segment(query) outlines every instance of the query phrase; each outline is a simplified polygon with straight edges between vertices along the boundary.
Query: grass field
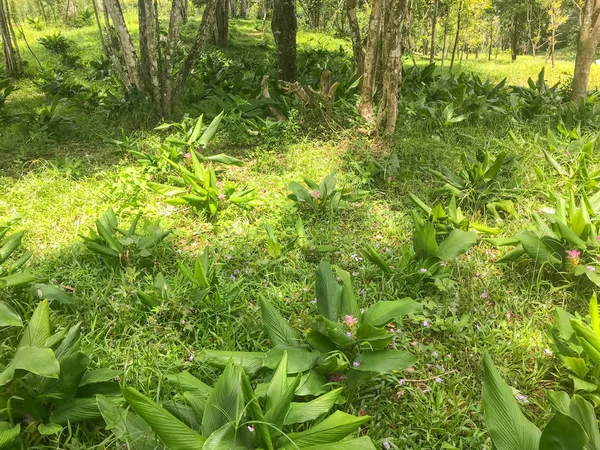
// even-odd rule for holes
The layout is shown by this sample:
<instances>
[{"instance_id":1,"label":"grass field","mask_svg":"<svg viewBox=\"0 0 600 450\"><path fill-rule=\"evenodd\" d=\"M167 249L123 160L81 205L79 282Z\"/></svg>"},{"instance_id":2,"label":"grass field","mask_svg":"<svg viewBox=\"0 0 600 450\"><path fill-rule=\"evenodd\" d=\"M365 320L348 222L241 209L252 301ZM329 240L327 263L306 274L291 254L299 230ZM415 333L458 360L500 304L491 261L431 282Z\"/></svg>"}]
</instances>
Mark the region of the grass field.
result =
<instances>
[{"instance_id":1,"label":"grass field","mask_svg":"<svg viewBox=\"0 0 600 450\"><path fill-rule=\"evenodd\" d=\"M74 119L72 130L45 143L30 143L11 130L0 136L0 216L20 214L23 220L16 229L25 231L25 247L36 251L31 265L55 284L71 288L78 305L53 307L52 321L61 327L81 321L94 366L123 369L122 382L158 399L166 390L164 374L187 369L201 377L212 380L218 373L193 359L204 349L259 351L269 347L261 326L258 299L264 295L301 329L316 314L314 276L322 256L350 272L362 308L379 301L411 297L424 305L423 314L404 320L395 345L411 351L418 359L413 371L377 379L358 394L349 396L346 412L373 415L373 420L363 428L380 448L386 442L396 449L492 449L481 408L482 356L489 351L508 382L528 398L523 410L539 424L546 420L546 390L570 385L564 367L546 351L550 346L545 330L556 305L585 314L591 286L548 275L527 261L506 266L493 263L499 251L483 241L451 265L455 286L447 291L402 287L359 256L362 246L375 245L392 265L399 264L401 244L411 243L412 229L410 192L432 204L439 196L438 185L426 170L444 164L457 169L460 154L478 149L515 154L518 161L509 175L521 192L515 202L519 218L496 222L480 211L465 209L465 214L502 230L502 236L511 236L529 221L531 212L551 205L542 193L552 190L567 192L571 185L557 183L543 157L545 126L498 117L436 130L425 119L402 117L397 131L385 146L357 130L336 131L318 139L297 127L268 144L241 145L228 142L225 123L209 152L226 152L243 160L244 166L227 168L227 179L255 189L263 204L245 211L230 205L214 221L165 204L160 196L147 188L146 173L130 154L107 141L127 135L135 137L141 149L153 151L167 134L152 130L155 124L141 116L127 116L117 121L64 104L62 114ZM172 232L149 267L113 267L86 250L80 237L109 206L126 224L139 210ZM224 283L242 280L241 293L232 304L218 306L193 303L188 292L180 291L173 301L149 311L137 299L134 292L150 288L158 271L169 280L178 280L177 260L190 263L207 245L221 266ZM332 213L307 211L290 202L288 184L305 176L317 180L336 170L341 185L371 191L365 200ZM483 77L523 86L543 68L543 58L522 57L514 64L501 55L498 61L474 61L472 56L456 70L473 71ZM262 35L258 21L233 21L231 46L223 52L233 56L255 51L258 57L272 51L271 34ZM335 250L323 255L311 249L294 249L277 260L268 255L264 223L268 221L284 243L292 238L297 217L302 217L312 246L329 245ZM114 444L101 426L73 428L71 435L51 438L37 448L97 448L104 441L109 449ZM401 170L392 180L372 183L359 174L371 156L392 153L398 154ZM47 98L30 80L24 80L6 106L15 111L47 105ZM62 31L75 42L83 62L98 58L100 52L93 27ZM300 33L299 42L302 47L336 49L347 42L315 33ZM26 29L31 48L45 63L54 61L36 41L58 29L47 27L39 31ZM568 78L574 64L560 60L555 69L545 66L549 84ZM29 317L35 305L17 301L19 291L3 290L0 298L18 306L23 317ZM3 332L2 358L12 351L7 342L16 332ZM600 67L593 66L591 85L600 86ZM534 165L548 176L544 183L536 176ZM599 157L594 153L593 164L598 167ZM37 64L26 54L30 66Z\"/></svg>"}]
</instances>

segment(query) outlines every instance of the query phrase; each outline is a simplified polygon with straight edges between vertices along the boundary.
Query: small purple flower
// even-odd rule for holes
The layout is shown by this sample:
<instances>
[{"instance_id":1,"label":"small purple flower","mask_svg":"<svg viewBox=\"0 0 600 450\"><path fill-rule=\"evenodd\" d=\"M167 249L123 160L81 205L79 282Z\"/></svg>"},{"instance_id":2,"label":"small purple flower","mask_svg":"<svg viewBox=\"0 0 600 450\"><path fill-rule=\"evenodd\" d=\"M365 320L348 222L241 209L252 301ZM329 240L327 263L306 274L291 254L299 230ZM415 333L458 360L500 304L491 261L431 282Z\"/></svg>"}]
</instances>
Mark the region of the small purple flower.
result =
<instances>
[{"instance_id":1,"label":"small purple flower","mask_svg":"<svg viewBox=\"0 0 600 450\"><path fill-rule=\"evenodd\" d=\"M250 432L253 433L255 431L253 426L252 425L248 425L248 427L247 427Z\"/></svg>"},{"instance_id":2,"label":"small purple flower","mask_svg":"<svg viewBox=\"0 0 600 450\"><path fill-rule=\"evenodd\" d=\"M317 303L317 299L315 297L311 302L315 304Z\"/></svg>"},{"instance_id":3,"label":"small purple flower","mask_svg":"<svg viewBox=\"0 0 600 450\"><path fill-rule=\"evenodd\" d=\"M391 182L392 181L392 177L390 176L388 176L387 179L388 182Z\"/></svg>"},{"instance_id":4,"label":"small purple flower","mask_svg":"<svg viewBox=\"0 0 600 450\"><path fill-rule=\"evenodd\" d=\"M362 364L358 361L354 361L352 364L353 367L358 367Z\"/></svg>"},{"instance_id":5,"label":"small purple flower","mask_svg":"<svg viewBox=\"0 0 600 450\"><path fill-rule=\"evenodd\" d=\"M547 356L553 356L553 352L550 349L546 348L544 350L544 354Z\"/></svg>"},{"instance_id":6,"label":"small purple flower","mask_svg":"<svg viewBox=\"0 0 600 450\"><path fill-rule=\"evenodd\" d=\"M433 357L437 359L439 357L439 353L437 351L433 351L432 354Z\"/></svg>"},{"instance_id":7,"label":"small purple flower","mask_svg":"<svg viewBox=\"0 0 600 450\"><path fill-rule=\"evenodd\" d=\"M481 294L481 298L483 299L487 299L488 297L488 296L487 292L482 292Z\"/></svg>"},{"instance_id":8,"label":"small purple flower","mask_svg":"<svg viewBox=\"0 0 600 450\"><path fill-rule=\"evenodd\" d=\"M351 332L347 331L345 334L349 337L353 337L353 334Z\"/></svg>"},{"instance_id":9,"label":"small purple flower","mask_svg":"<svg viewBox=\"0 0 600 450\"><path fill-rule=\"evenodd\" d=\"M587 267L586 265L586 270L590 271L591 272L596 272L596 268L593 266L588 265Z\"/></svg>"},{"instance_id":10,"label":"small purple flower","mask_svg":"<svg viewBox=\"0 0 600 450\"><path fill-rule=\"evenodd\" d=\"M391 447L390 443L386 441L387 442L383 442L383 445L384 449L389 450L391 449Z\"/></svg>"},{"instance_id":11,"label":"small purple flower","mask_svg":"<svg viewBox=\"0 0 600 450\"><path fill-rule=\"evenodd\" d=\"M402 386L406 385L407 381L404 379L400 379L398 382L399 385Z\"/></svg>"},{"instance_id":12,"label":"small purple flower","mask_svg":"<svg viewBox=\"0 0 600 450\"><path fill-rule=\"evenodd\" d=\"M428 320L424 320L423 322L423 326L427 328L431 328L432 325L431 324Z\"/></svg>"},{"instance_id":13,"label":"small purple flower","mask_svg":"<svg viewBox=\"0 0 600 450\"><path fill-rule=\"evenodd\" d=\"M519 394L515 396L516 399L523 403L528 403L528 397L522 394Z\"/></svg>"},{"instance_id":14,"label":"small purple flower","mask_svg":"<svg viewBox=\"0 0 600 450\"><path fill-rule=\"evenodd\" d=\"M191 362L194 360L194 356L193 354L189 356L188 360Z\"/></svg>"},{"instance_id":15,"label":"small purple flower","mask_svg":"<svg viewBox=\"0 0 600 450\"><path fill-rule=\"evenodd\" d=\"M441 261L439 264L441 265L439 266L446 267L447 265L448 264L444 261Z\"/></svg>"},{"instance_id":16,"label":"small purple flower","mask_svg":"<svg viewBox=\"0 0 600 450\"><path fill-rule=\"evenodd\" d=\"M218 197L218 199L222 201L226 199L226 195L223 193L221 193Z\"/></svg>"},{"instance_id":17,"label":"small purple flower","mask_svg":"<svg viewBox=\"0 0 600 450\"><path fill-rule=\"evenodd\" d=\"M443 384L443 382L444 382L442 378L438 377L436 377L435 380L436 383Z\"/></svg>"},{"instance_id":18,"label":"small purple flower","mask_svg":"<svg viewBox=\"0 0 600 450\"><path fill-rule=\"evenodd\" d=\"M181 319L180 323L182 326L186 324L186 321L183 319Z\"/></svg>"},{"instance_id":19,"label":"small purple flower","mask_svg":"<svg viewBox=\"0 0 600 450\"><path fill-rule=\"evenodd\" d=\"M192 159L191 158L191 153L189 152L185 152L187 153L183 153L185 154L183 155L186 160Z\"/></svg>"},{"instance_id":20,"label":"small purple flower","mask_svg":"<svg viewBox=\"0 0 600 450\"><path fill-rule=\"evenodd\" d=\"M114 379L115 382L118 383L120 382L120 377L117 375Z\"/></svg>"},{"instance_id":21,"label":"small purple flower","mask_svg":"<svg viewBox=\"0 0 600 450\"><path fill-rule=\"evenodd\" d=\"M421 268L420 271L422 273L426 273L427 271L427 269L425 268Z\"/></svg>"},{"instance_id":22,"label":"small purple flower","mask_svg":"<svg viewBox=\"0 0 600 450\"><path fill-rule=\"evenodd\" d=\"M315 199L318 199L319 197L319 192L317 191L313 191L312 194Z\"/></svg>"}]
</instances>

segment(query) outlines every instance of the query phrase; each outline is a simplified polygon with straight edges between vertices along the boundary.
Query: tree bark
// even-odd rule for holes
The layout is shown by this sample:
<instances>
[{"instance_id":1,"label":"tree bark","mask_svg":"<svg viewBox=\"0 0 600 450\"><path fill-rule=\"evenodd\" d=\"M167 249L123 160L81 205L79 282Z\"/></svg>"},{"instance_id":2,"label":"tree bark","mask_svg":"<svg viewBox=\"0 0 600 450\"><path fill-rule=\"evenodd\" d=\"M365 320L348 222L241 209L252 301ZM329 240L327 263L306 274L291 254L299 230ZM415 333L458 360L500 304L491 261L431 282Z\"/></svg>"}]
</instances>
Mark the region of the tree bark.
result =
<instances>
[{"instance_id":1,"label":"tree bark","mask_svg":"<svg viewBox=\"0 0 600 450\"><path fill-rule=\"evenodd\" d=\"M272 21L271 26L276 45L278 78L285 81L292 82L296 81L297 76L296 43L297 28L296 7L296 0L274 0Z\"/></svg>"},{"instance_id":2,"label":"tree bark","mask_svg":"<svg viewBox=\"0 0 600 450\"><path fill-rule=\"evenodd\" d=\"M459 40L462 14L462 8L463 2L464 1L460 0L457 19L457 28L453 47L450 66L448 71L452 72L454 64L456 53L457 48Z\"/></svg>"},{"instance_id":3,"label":"tree bark","mask_svg":"<svg viewBox=\"0 0 600 450\"><path fill-rule=\"evenodd\" d=\"M245 19L247 18L249 13L249 9L248 0L241 0L240 5L240 16L241 18Z\"/></svg>"},{"instance_id":4,"label":"tree bark","mask_svg":"<svg viewBox=\"0 0 600 450\"><path fill-rule=\"evenodd\" d=\"M132 86L143 92L143 87L142 78L140 72L140 64L128 29L126 25L120 4L118 0L104 0L104 5L112 19L115 32L116 32L129 80Z\"/></svg>"},{"instance_id":5,"label":"tree bark","mask_svg":"<svg viewBox=\"0 0 600 450\"><path fill-rule=\"evenodd\" d=\"M385 133L392 134L395 130L398 112L398 104L399 90L402 74L402 62L401 58L402 54L401 42L402 34L402 27L407 5L407 0L388 0L387 10L384 15L383 38L383 52L384 70L382 92L382 96L377 117L377 129L379 133Z\"/></svg>"},{"instance_id":6,"label":"tree bark","mask_svg":"<svg viewBox=\"0 0 600 450\"><path fill-rule=\"evenodd\" d=\"M216 16L215 39L214 39L216 44L222 46L226 46L228 42L229 30L229 4L228 0L217 0Z\"/></svg>"},{"instance_id":7,"label":"tree bark","mask_svg":"<svg viewBox=\"0 0 600 450\"><path fill-rule=\"evenodd\" d=\"M586 0L581 17L581 25L572 86L571 99L577 101L587 96L590 69L595 57L596 50L600 41L600 0Z\"/></svg>"},{"instance_id":8,"label":"tree bark","mask_svg":"<svg viewBox=\"0 0 600 450\"><path fill-rule=\"evenodd\" d=\"M164 53L163 72L162 77L163 83L162 102L164 111L171 112L172 108L173 90L173 71L175 54L179 38L181 24L187 19L187 0L173 0L173 3L170 15L169 26L166 48Z\"/></svg>"},{"instance_id":9,"label":"tree bark","mask_svg":"<svg viewBox=\"0 0 600 450\"><path fill-rule=\"evenodd\" d=\"M434 63L436 43L435 44L436 34L436 29L438 10L438 0L435 0L432 21L431 34L430 57L430 64Z\"/></svg>"},{"instance_id":10,"label":"tree bark","mask_svg":"<svg viewBox=\"0 0 600 450\"><path fill-rule=\"evenodd\" d=\"M381 32L381 26L383 6L383 0L373 0L371 14L369 24L364 62L364 68L361 92L361 98L358 107L359 112L365 121L369 122L373 122L373 112L374 108L373 101L377 62L377 53Z\"/></svg>"},{"instance_id":11,"label":"tree bark","mask_svg":"<svg viewBox=\"0 0 600 450\"><path fill-rule=\"evenodd\" d=\"M3 62L6 73L9 77L17 78L23 75L23 66L19 51L17 42L12 31L12 17L9 7L8 0L0 0L0 35L2 42L2 48Z\"/></svg>"},{"instance_id":12,"label":"tree bark","mask_svg":"<svg viewBox=\"0 0 600 450\"><path fill-rule=\"evenodd\" d=\"M512 21L511 36L511 57L512 61L516 61L517 59L518 45L518 26L516 17L513 17Z\"/></svg>"},{"instance_id":13,"label":"tree bark","mask_svg":"<svg viewBox=\"0 0 600 450\"><path fill-rule=\"evenodd\" d=\"M364 64L365 56L363 48L360 28L357 16L357 0L346 0L346 11L349 23L349 29L353 50L354 59L358 76L362 78L364 71Z\"/></svg>"},{"instance_id":14,"label":"tree bark","mask_svg":"<svg viewBox=\"0 0 600 450\"><path fill-rule=\"evenodd\" d=\"M448 21L447 17L444 26L443 45L442 49L441 60L441 69L443 70L445 62L447 46L448 23Z\"/></svg>"},{"instance_id":15,"label":"tree bark","mask_svg":"<svg viewBox=\"0 0 600 450\"><path fill-rule=\"evenodd\" d=\"M145 92L150 94L153 102L160 105L162 104L161 85L159 75L158 63L159 59L158 32L158 26L155 14L152 0L138 0L138 16L140 43L141 74L145 85Z\"/></svg>"}]
</instances>

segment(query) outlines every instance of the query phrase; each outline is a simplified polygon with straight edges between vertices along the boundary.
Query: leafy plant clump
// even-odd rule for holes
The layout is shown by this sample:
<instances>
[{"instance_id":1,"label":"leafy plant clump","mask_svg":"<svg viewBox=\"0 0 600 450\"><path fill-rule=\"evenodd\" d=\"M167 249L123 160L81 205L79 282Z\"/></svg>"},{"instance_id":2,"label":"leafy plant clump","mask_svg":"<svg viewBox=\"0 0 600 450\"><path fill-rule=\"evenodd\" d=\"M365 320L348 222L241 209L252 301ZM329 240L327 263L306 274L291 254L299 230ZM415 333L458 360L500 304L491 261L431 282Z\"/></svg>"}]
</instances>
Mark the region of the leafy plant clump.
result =
<instances>
[{"instance_id":1,"label":"leafy plant clump","mask_svg":"<svg viewBox=\"0 0 600 450\"><path fill-rule=\"evenodd\" d=\"M152 256L152 252L171 232L162 230L158 222L152 223L145 221L142 227L144 234L137 234L138 226L141 216L141 212L137 214L129 228L125 230L118 228L118 220L112 208L108 209L100 219L96 220L96 230L91 228L89 236L80 235L84 240L84 245L91 251L102 256L115 259L126 265L134 264L142 259Z\"/></svg>"},{"instance_id":2,"label":"leafy plant clump","mask_svg":"<svg viewBox=\"0 0 600 450\"><path fill-rule=\"evenodd\" d=\"M347 437L355 434L359 427L370 420L370 416L357 417L338 411L328 414L342 394L342 389L336 389L305 403L297 393L302 379L300 375L289 377L288 354L284 352L270 381L253 389L243 368L230 360L226 365L224 371L212 388L187 372L167 376L168 380L178 387L187 404L170 401L161 405L132 388L123 389L123 396L131 407L129 411L112 403L102 396L98 396L98 405L109 429L121 441L138 448L156 448L162 445L172 450L213 449L276 449L332 450L342 447L351 450L376 450L369 437Z\"/></svg>"},{"instance_id":3,"label":"leafy plant clump","mask_svg":"<svg viewBox=\"0 0 600 450\"><path fill-rule=\"evenodd\" d=\"M307 189L293 180L288 186L292 193L287 197L297 203L307 205L315 210L335 210L339 208L343 202L357 202L362 200L368 195L368 191L358 190L360 191L353 191L349 188L343 189L336 189L337 179L335 172L326 176L319 184L304 176L304 181L309 189Z\"/></svg>"},{"instance_id":4,"label":"leafy plant clump","mask_svg":"<svg viewBox=\"0 0 600 450\"><path fill-rule=\"evenodd\" d=\"M22 269L33 254L31 251L25 252L16 259L9 259L12 255L16 255L21 245L24 232L13 233L9 235L8 232L11 226L20 221L20 215L6 218L0 218L0 288L23 285L28 284L40 278L31 272Z\"/></svg>"},{"instance_id":5,"label":"leafy plant clump","mask_svg":"<svg viewBox=\"0 0 600 450\"><path fill-rule=\"evenodd\" d=\"M489 433L496 449L501 450L550 450L559 449L580 450L597 449L600 442L600 433L598 429L598 423L593 406L579 395L575 395L570 398L565 392L552 392L548 394L554 412L550 420L542 431L525 417L522 412L510 386L504 382L488 354L484 357L485 379L483 390L483 399L484 415Z\"/></svg>"},{"instance_id":6,"label":"leafy plant clump","mask_svg":"<svg viewBox=\"0 0 600 450\"><path fill-rule=\"evenodd\" d=\"M175 127L181 131L179 135L168 137L161 148L161 155L158 159L151 155L135 151L131 152L142 158L140 160L144 165L151 166L166 173L173 171L176 175L167 175L169 185L149 181L148 186L153 190L167 197L166 203L191 207L197 212L204 212L211 216L215 216L221 204L227 201L241 207L261 204L255 198L253 189L242 188L238 191L233 183L217 181L217 172L213 166L213 162L228 165L243 165L240 160L224 154L205 156L200 152L206 147L217 131L222 119L222 113L216 117L202 134L202 115L197 119L191 127L187 121L180 124L165 124L158 127L159 131Z\"/></svg>"},{"instance_id":7,"label":"leafy plant clump","mask_svg":"<svg viewBox=\"0 0 600 450\"><path fill-rule=\"evenodd\" d=\"M381 301L363 311L358 307L349 273L337 267L335 269L324 259L319 266L316 277L316 298L318 314L303 334L292 328L272 304L264 298L260 298L262 322L273 348L265 354L260 352L228 352L204 350L199 358L207 364L223 368L230 357L240 363L250 375L264 367L274 370L285 352L289 355L288 372L294 374L303 373L302 391L307 395L317 395L328 390L328 382L345 382L348 389L353 389L377 376L403 371L413 365L416 360L410 352L389 348L396 336L395 325L389 325L393 320L421 311L421 305L408 298L392 301ZM341 286L336 277L341 279Z\"/></svg>"},{"instance_id":8,"label":"leafy plant clump","mask_svg":"<svg viewBox=\"0 0 600 450\"><path fill-rule=\"evenodd\" d=\"M0 374L0 403L3 407L0 411L0 437L4 446L18 441L25 448L40 444L48 436L60 434L69 424L101 418L94 396L99 393L111 397L120 396L120 390L115 381L119 379L120 371L104 369L89 370L90 356L83 350L79 324L52 334L50 324L48 301L44 300L39 304L22 334L18 345L10 350L12 355ZM1 303L0 314L0 326L22 326L21 320L15 311Z\"/></svg>"},{"instance_id":9,"label":"leafy plant clump","mask_svg":"<svg viewBox=\"0 0 600 450\"><path fill-rule=\"evenodd\" d=\"M600 207L600 193L589 198L583 193L579 206L576 205L574 193L567 198L558 198L554 210L542 210L546 221L541 218L539 214L533 213L535 229L522 231L511 238L495 238L487 240L497 246L515 246L512 250L496 261L500 263L512 262L525 255L529 256L537 265L548 265L556 268L560 268L577 277L584 275L595 284L600 286L600 275L595 272L599 268L597 258L600 254L600 243L598 230L594 220Z\"/></svg>"}]
</instances>

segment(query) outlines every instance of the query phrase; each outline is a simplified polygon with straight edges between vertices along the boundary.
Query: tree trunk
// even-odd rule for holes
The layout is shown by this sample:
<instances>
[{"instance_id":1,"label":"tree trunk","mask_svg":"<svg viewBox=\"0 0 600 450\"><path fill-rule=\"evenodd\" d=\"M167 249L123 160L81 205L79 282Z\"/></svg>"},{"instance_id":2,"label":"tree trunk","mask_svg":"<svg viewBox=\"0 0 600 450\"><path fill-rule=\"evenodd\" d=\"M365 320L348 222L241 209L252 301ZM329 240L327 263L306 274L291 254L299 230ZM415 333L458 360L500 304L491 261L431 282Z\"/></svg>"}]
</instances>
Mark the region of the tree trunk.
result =
<instances>
[{"instance_id":1,"label":"tree trunk","mask_svg":"<svg viewBox=\"0 0 600 450\"><path fill-rule=\"evenodd\" d=\"M443 70L445 62L447 48L447 44L448 24L448 20L447 17L444 26L443 45L441 57L441 69Z\"/></svg>"},{"instance_id":2,"label":"tree trunk","mask_svg":"<svg viewBox=\"0 0 600 450\"><path fill-rule=\"evenodd\" d=\"M460 29L461 25L462 11L463 2L464 1L460 0L457 19L457 28L453 47L450 66L448 71L452 72L454 64L456 53L457 48L460 36Z\"/></svg>"},{"instance_id":3,"label":"tree trunk","mask_svg":"<svg viewBox=\"0 0 600 450\"><path fill-rule=\"evenodd\" d=\"M553 25L552 32L552 44L551 48L552 56L551 62L552 64L552 68L556 67L555 66L555 48L556 38L555 40L556 34L556 30L554 26Z\"/></svg>"},{"instance_id":4,"label":"tree trunk","mask_svg":"<svg viewBox=\"0 0 600 450\"><path fill-rule=\"evenodd\" d=\"M228 0L217 0L216 19L215 36L214 40L216 44L222 46L226 46L228 42L229 30L229 4Z\"/></svg>"},{"instance_id":5,"label":"tree trunk","mask_svg":"<svg viewBox=\"0 0 600 450\"><path fill-rule=\"evenodd\" d=\"M358 107L359 112L366 122L372 122L374 109L373 100L377 62L377 53L381 32L381 27L383 4L383 0L373 0L371 14L369 24L364 62L364 69L362 82L361 97Z\"/></svg>"},{"instance_id":6,"label":"tree trunk","mask_svg":"<svg viewBox=\"0 0 600 450\"><path fill-rule=\"evenodd\" d=\"M171 113L173 105L172 103L173 97L173 71L175 54L179 38L181 24L187 19L188 13L187 8L188 0L173 0L173 3L170 15L169 26L166 48L164 54L164 60L162 66L162 79L163 83L162 100L163 110Z\"/></svg>"},{"instance_id":7,"label":"tree trunk","mask_svg":"<svg viewBox=\"0 0 600 450\"><path fill-rule=\"evenodd\" d=\"M518 29L517 22L516 18L513 17L512 27L511 32L511 55L512 61L516 61L517 59L518 45Z\"/></svg>"},{"instance_id":8,"label":"tree trunk","mask_svg":"<svg viewBox=\"0 0 600 450\"><path fill-rule=\"evenodd\" d=\"M100 39L103 50L104 55L107 57L109 56L109 50L105 41L102 27L99 16L98 9L97 1L96 0L92 0L92 4L95 18L99 34Z\"/></svg>"},{"instance_id":9,"label":"tree trunk","mask_svg":"<svg viewBox=\"0 0 600 450\"><path fill-rule=\"evenodd\" d=\"M6 73L9 77L17 78L23 75L23 67L22 62L18 48L18 45L13 32L11 32L12 28L12 16L9 7L8 0L0 0L0 35L2 43L3 54L3 62Z\"/></svg>"},{"instance_id":10,"label":"tree trunk","mask_svg":"<svg viewBox=\"0 0 600 450\"><path fill-rule=\"evenodd\" d=\"M392 134L395 130L398 112L398 104L399 88L402 76L402 49L401 45L402 31L402 27L407 5L407 0L388 0L387 10L384 15L383 38L383 51L382 58L384 62L382 96L377 117L377 129L379 133L385 133ZM433 45L431 49L433 55Z\"/></svg>"},{"instance_id":11,"label":"tree trunk","mask_svg":"<svg viewBox=\"0 0 600 450\"><path fill-rule=\"evenodd\" d=\"M435 0L433 15L432 20L431 34L430 57L430 63L431 65L434 61L435 55L435 48L436 42L435 44L436 34L436 29L438 10L438 0Z\"/></svg>"},{"instance_id":12,"label":"tree trunk","mask_svg":"<svg viewBox=\"0 0 600 450\"><path fill-rule=\"evenodd\" d=\"M149 93L153 102L160 105L162 100L158 66L159 55L158 36L158 26L152 0L138 0L138 18L139 28L140 50L141 72L145 88L145 92Z\"/></svg>"},{"instance_id":13,"label":"tree trunk","mask_svg":"<svg viewBox=\"0 0 600 450\"><path fill-rule=\"evenodd\" d=\"M140 64L129 32L126 25L120 4L118 0L104 0L104 5L111 17L113 24L119 43L125 66L131 86L143 92L143 87L142 78L140 72Z\"/></svg>"},{"instance_id":14,"label":"tree trunk","mask_svg":"<svg viewBox=\"0 0 600 450\"><path fill-rule=\"evenodd\" d=\"M296 0L274 0L272 21L271 26L277 50L277 69L279 79L290 82L296 81L297 75L296 46L297 23L296 12Z\"/></svg>"},{"instance_id":15,"label":"tree trunk","mask_svg":"<svg viewBox=\"0 0 600 450\"><path fill-rule=\"evenodd\" d=\"M490 27L489 42L488 57L488 61L491 61L493 47L494 27L493 16L490 16Z\"/></svg>"},{"instance_id":16,"label":"tree trunk","mask_svg":"<svg viewBox=\"0 0 600 450\"><path fill-rule=\"evenodd\" d=\"M362 78L364 71L364 63L365 55L363 50L361 34L360 28L357 16L357 0L346 0L346 11L349 23L349 31L353 49L354 59L358 76Z\"/></svg>"},{"instance_id":17,"label":"tree trunk","mask_svg":"<svg viewBox=\"0 0 600 450\"><path fill-rule=\"evenodd\" d=\"M240 17L244 19L247 19L249 11L249 9L248 0L241 0L240 3Z\"/></svg>"},{"instance_id":18,"label":"tree trunk","mask_svg":"<svg viewBox=\"0 0 600 450\"><path fill-rule=\"evenodd\" d=\"M597 47L600 40L600 1L596 0L586 0L584 7L582 11L580 32L572 86L571 100L576 101L586 97L588 88L590 68L594 60Z\"/></svg>"}]
</instances>

